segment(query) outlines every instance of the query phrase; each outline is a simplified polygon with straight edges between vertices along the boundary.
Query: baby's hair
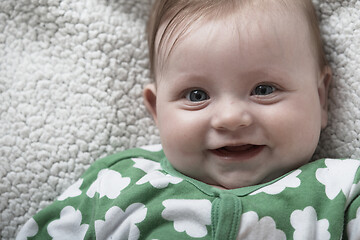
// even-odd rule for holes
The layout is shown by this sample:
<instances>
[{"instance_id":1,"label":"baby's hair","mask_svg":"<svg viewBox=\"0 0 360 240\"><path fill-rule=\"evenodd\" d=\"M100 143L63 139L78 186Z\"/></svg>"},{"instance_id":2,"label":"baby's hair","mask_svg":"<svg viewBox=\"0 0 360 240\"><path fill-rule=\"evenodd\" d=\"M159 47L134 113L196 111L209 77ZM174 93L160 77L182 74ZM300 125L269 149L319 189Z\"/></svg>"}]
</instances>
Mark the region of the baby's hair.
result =
<instances>
[{"instance_id":1,"label":"baby's hair","mask_svg":"<svg viewBox=\"0 0 360 240\"><path fill-rule=\"evenodd\" d=\"M194 22L204 17L215 16L225 16L238 10L244 6L259 7L266 2L273 2L279 4L287 9L290 7L300 7L308 22L311 37L314 44L313 48L318 59L319 68L322 70L327 64L326 58L325 54L317 16L315 8L311 0L155 0L147 26L150 66L152 76L156 78L157 56L161 47L163 47L165 42L172 38L174 34L178 34L167 52L169 54L180 38ZM161 36L157 36L160 28L165 22L166 24Z\"/></svg>"}]
</instances>

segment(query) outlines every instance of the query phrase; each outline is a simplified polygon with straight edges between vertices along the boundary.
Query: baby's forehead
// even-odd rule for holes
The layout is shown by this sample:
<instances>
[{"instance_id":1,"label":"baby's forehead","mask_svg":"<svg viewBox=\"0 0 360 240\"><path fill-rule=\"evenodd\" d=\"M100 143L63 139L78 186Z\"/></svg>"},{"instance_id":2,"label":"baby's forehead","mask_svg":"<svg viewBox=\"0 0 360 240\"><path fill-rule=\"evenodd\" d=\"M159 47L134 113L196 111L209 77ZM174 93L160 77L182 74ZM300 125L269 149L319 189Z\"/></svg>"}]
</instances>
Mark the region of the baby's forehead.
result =
<instances>
[{"instance_id":1,"label":"baby's forehead","mask_svg":"<svg viewBox=\"0 0 360 240\"><path fill-rule=\"evenodd\" d=\"M299 4L279 4L283 1L270 1L253 1L252 3L239 5L229 5L228 8L223 7L219 9L204 9L201 11L191 12L190 10L178 13L177 15L169 17L159 28L156 40L157 65L160 70L177 45L199 28L204 25L211 25L212 21L222 22L225 28L232 28L234 33L234 40L238 37L244 35L248 36L252 34L258 34L267 31L269 27L276 31L276 25L280 24L293 24L294 28L298 28L300 24L304 25L307 21L306 16L301 8ZM288 21L283 23L276 19L285 15L293 21ZM265 20L270 23L273 22L273 26L269 25L264 25ZM258 5L254 2L262 2L264 5ZM264 34L264 42L267 40ZM244 1L235 1L239 3ZM279 38L283 37L279 34Z\"/></svg>"},{"instance_id":2,"label":"baby's forehead","mask_svg":"<svg viewBox=\"0 0 360 240\"><path fill-rule=\"evenodd\" d=\"M244 25L244 19L248 22L255 21L261 22L262 17L276 17L285 14L290 14L295 18L300 19L298 20L311 22L311 20L307 18L308 14L304 14L306 6L300 3L308 0L252 0L232 1L210 1L211 3L208 7L205 3L206 1L202 4L189 4L185 7L178 6L180 9L175 8L165 14L159 28L156 34L159 41L167 37L182 35L188 31L195 23L204 22L215 20L219 20L228 21L229 24L240 26ZM232 21L237 18L240 21ZM197 3L202 1L193 1ZM217 2L218 4L213 3L213 2Z\"/></svg>"}]
</instances>

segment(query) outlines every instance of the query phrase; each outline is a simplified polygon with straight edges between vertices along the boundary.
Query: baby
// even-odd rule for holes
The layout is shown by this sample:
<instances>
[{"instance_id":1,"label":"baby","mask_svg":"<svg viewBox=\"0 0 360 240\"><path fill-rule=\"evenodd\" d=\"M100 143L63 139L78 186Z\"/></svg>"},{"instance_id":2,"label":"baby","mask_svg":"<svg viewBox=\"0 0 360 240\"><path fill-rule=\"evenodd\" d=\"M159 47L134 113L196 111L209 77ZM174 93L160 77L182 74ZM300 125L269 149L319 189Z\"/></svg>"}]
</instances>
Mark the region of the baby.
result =
<instances>
[{"instance_id":1,"label":"baby","mask_svg":"<svg viewBox=\"0 0 360 240\"><path fill-rule=\"evenodd\" d=\"M360 160L325 159L310 161L319 141L320 132L327 125L327 94L331 79L331 71L326 62L314 8L310 0L157 0L154 6L148 27L151 69L155 82L144 88L144 100L159 129L162 145L133 149L96 161L75 184L66 191L50 206L40 212L27 222L17 238L34 237L38 239L176 239L337 239L360 239Z\"/></svg>"}]
</instances>

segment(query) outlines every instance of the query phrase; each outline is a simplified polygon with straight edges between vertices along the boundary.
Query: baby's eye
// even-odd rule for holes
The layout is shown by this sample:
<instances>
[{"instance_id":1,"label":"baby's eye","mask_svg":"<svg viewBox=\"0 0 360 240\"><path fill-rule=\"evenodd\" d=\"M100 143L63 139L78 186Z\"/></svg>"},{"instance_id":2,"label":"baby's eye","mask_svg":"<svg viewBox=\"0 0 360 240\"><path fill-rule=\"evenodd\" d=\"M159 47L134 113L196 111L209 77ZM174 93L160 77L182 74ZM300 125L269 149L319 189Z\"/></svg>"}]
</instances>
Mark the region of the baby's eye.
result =
<instances>
[{"instance_id":1,"label":"baby's eye","mask_svg":"<svg viewBox=\"0 0 360 240\"><path fill-rule=\"evenodd\" d=\"M186 99L192 102L199 102L204 101L209 99L209 97L207 93L202 90L191 90L191 91L187 93L185 97L186 97Z\"/></svg>"},{"instance_id":2,"label":"baby's eye","mask_svg":"<svg viewBox=\"0 0 360 240\"><path fill-rule=\"evenodd\" d=\"M262 96L271 94L276 91L276 87L269 85L265 85L265 84L263 85L259 85L252 91L251 95L262 95Z\"/></svg>"}]
</instances>

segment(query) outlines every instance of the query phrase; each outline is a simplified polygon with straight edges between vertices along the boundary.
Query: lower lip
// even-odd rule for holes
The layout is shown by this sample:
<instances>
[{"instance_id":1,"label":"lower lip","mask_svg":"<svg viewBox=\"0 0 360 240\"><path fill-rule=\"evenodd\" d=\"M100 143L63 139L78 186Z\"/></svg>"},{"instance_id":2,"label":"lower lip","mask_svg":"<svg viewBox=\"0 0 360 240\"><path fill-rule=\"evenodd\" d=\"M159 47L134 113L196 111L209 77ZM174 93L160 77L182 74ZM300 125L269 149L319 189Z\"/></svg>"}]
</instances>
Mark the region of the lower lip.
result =
<instances>
[{"instance_id":1,"label":"lower lip","mask_svg":"<svg viewBox=\"0 0 360 240\"><path fill-rule=\"evenodd\" d=\"M232 152L228 152L217 150L210 150L211 153L219 157L224 160L234 162L239 162L246 161L250 160L255 157L259 154L261 153L265 146L261 145L262 146L255 146L247 150L243 151Z\"/></svg>"}]
</instances>

